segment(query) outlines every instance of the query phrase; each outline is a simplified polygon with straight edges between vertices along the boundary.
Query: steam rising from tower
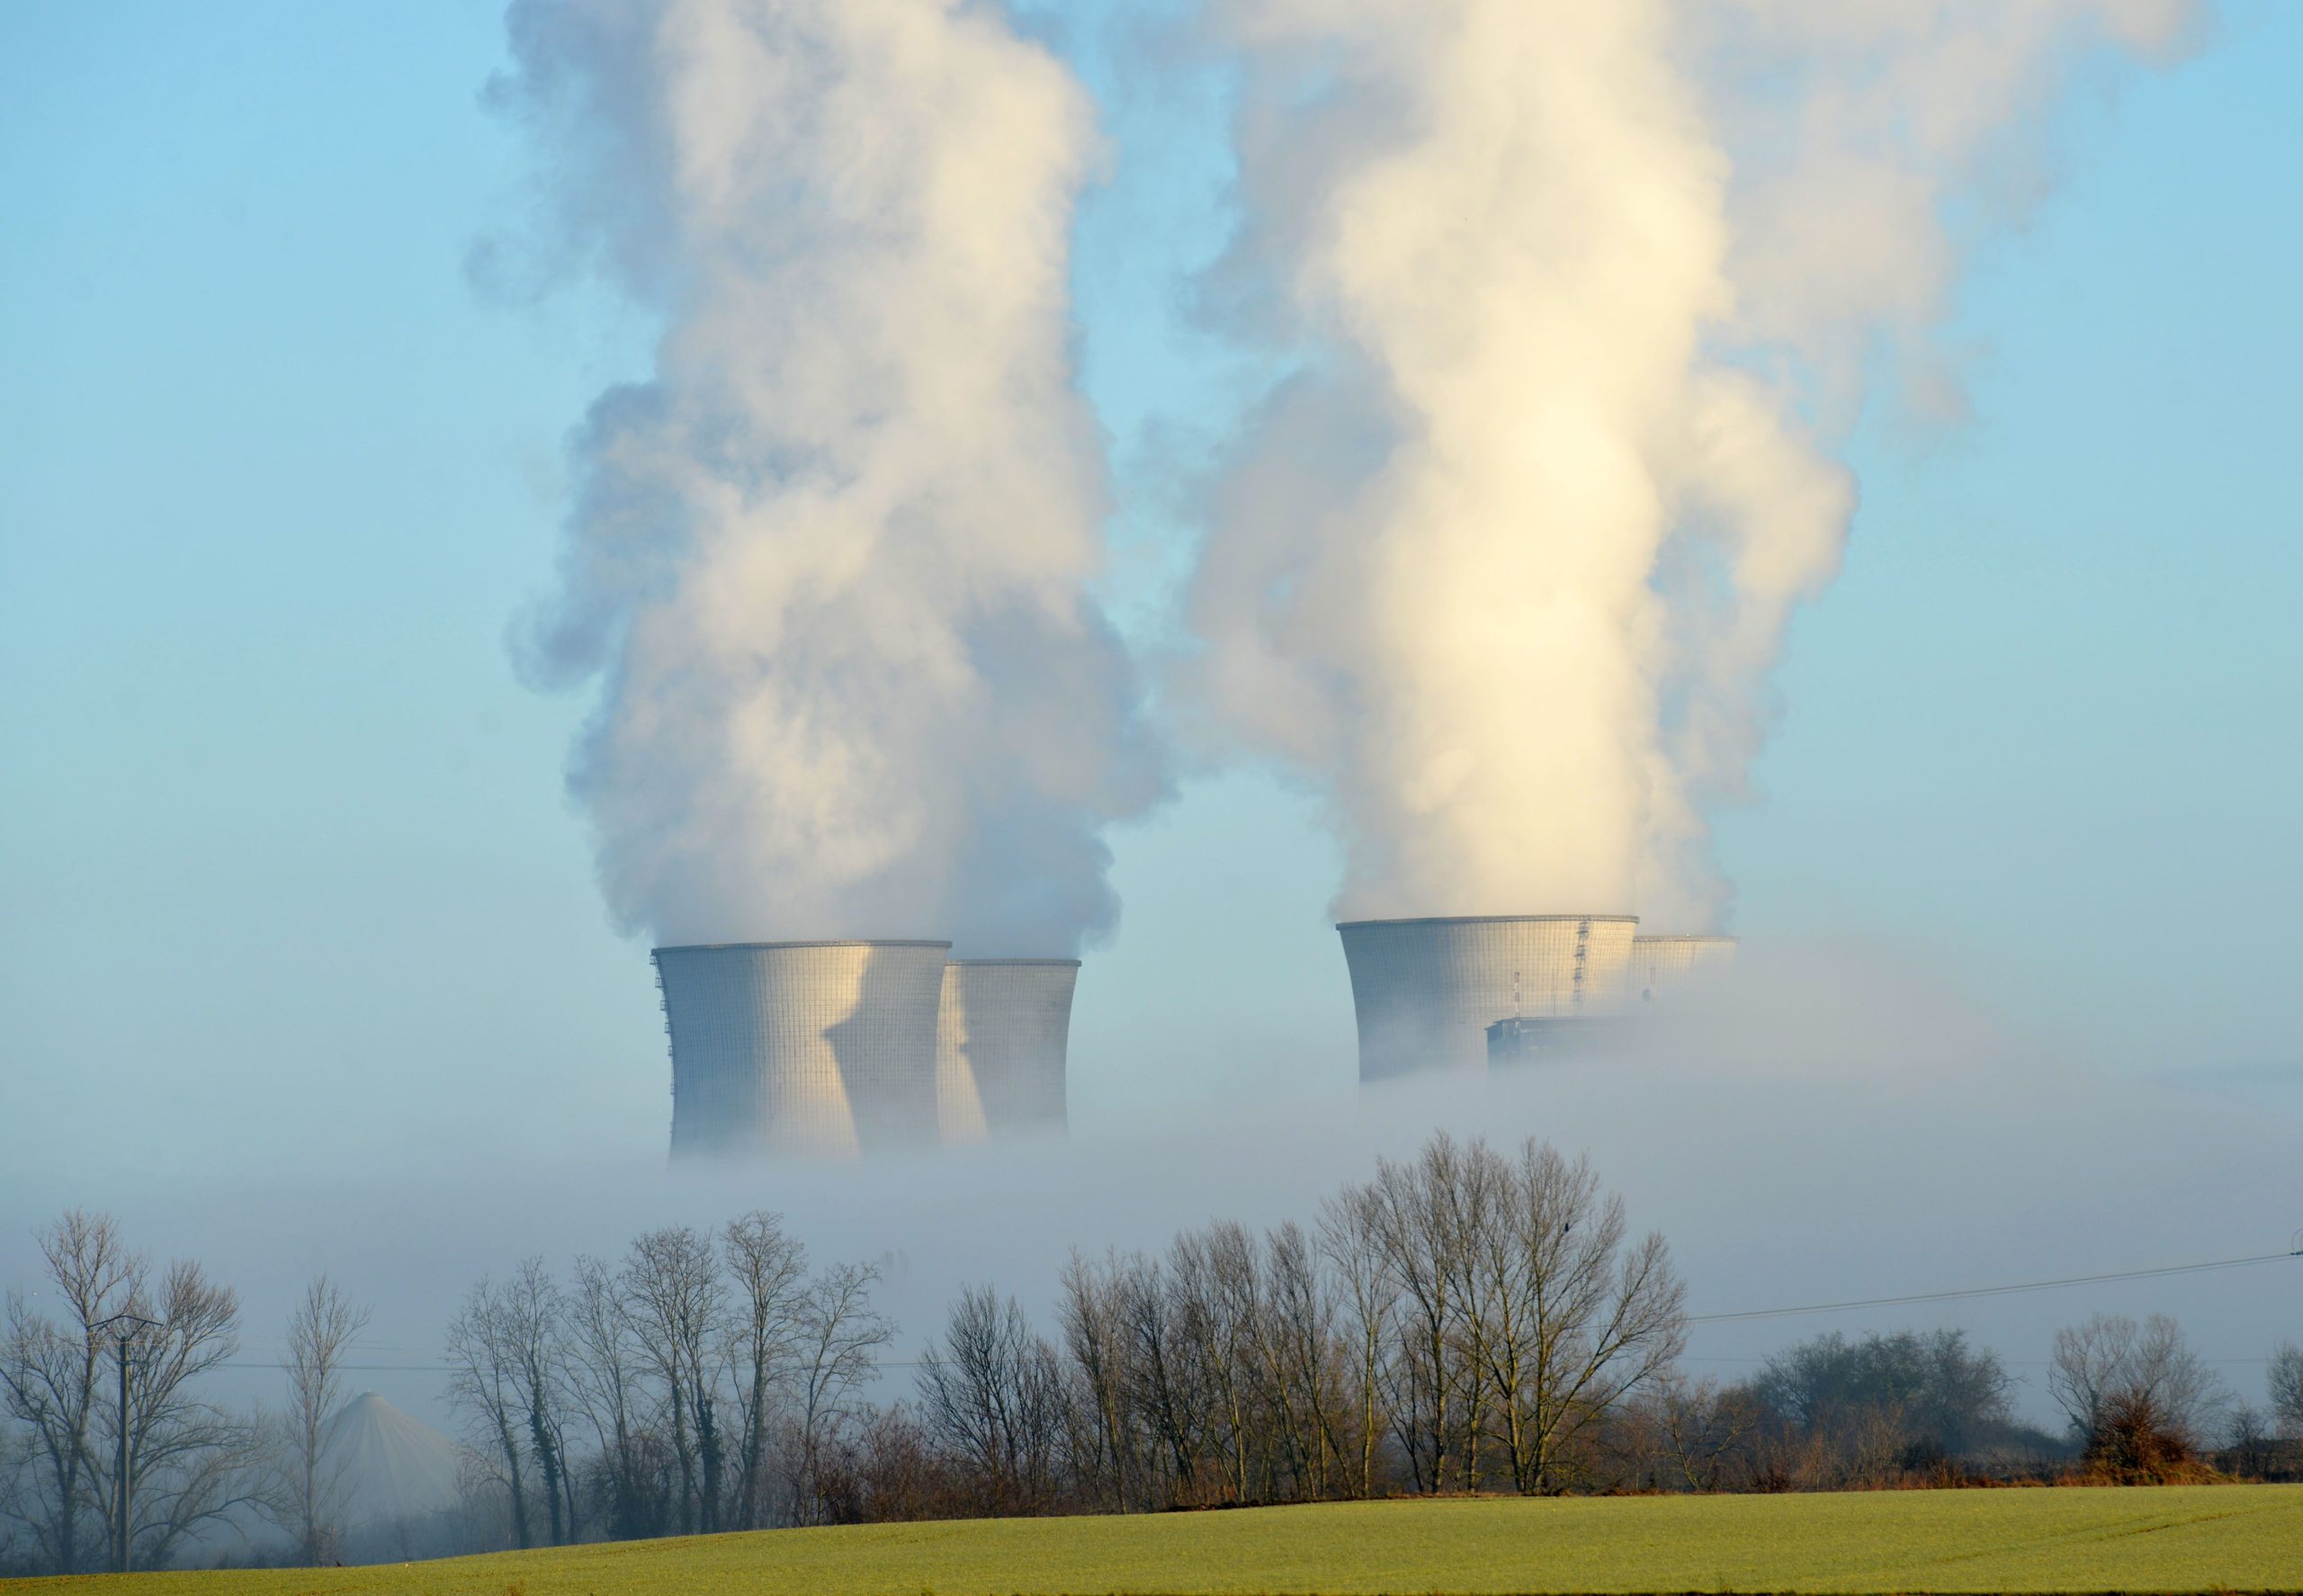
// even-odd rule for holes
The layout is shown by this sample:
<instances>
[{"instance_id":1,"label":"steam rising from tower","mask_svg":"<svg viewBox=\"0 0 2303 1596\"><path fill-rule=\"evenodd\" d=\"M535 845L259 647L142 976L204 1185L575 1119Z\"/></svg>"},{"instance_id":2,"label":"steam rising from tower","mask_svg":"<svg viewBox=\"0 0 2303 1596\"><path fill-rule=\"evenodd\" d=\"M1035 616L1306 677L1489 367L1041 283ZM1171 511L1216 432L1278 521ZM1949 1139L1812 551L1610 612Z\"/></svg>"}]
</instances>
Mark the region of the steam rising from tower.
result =
<instances>
[{"instance_id":1,"label":"steam rising from tower","mask_svg":"<svg viewBox=\"0 0 2303 1596\"><path fill-rule=\"evenodd\" d=\"M1706 817L1739 793L1767 723L1766 681L1794 607L1834 575L1854 497L1832 452L1875 368L1894 373L1909 412L1956 408L1956 384L1930 345L1962 245L2068 66L2095 46L2164 51L2182 32L2177 0L2040 0L2021 6L1661 0L1207 0L1244 58L1239 231L1214 279L1284 372L1220 478L1189 608L1200 648L1178 695L1226 740L1322 781L1348 861L1340 896L1367 1074L1479 1059L1481 1025L1578 1026L1700 948L1633 945L1633 921L1702 928L1725 913ZM595 267L663 323L649 376L602 393L580 431L560 586L524 639L533 677L599 692L570 766L615 919L658 936L684 1137L854 1150L1059 1118L1071 968L1068 956L1115 919L1102 829L1162 790L1128 659L1095 602L1104 475L1069 356L1070 227L1098 147L1080 85L990 5L954 0L514 0L500 105L534 127L547 235L560 265Z\"/></svg>"},{"instance_id":2,"label":"steam rising from tower","mask_svg":"<svg viewBox=\"0 0 2303 1596\"><path fill-rule=\"evenodd\" d=\"M516 0L508 21L515 67L494 94L536 130L547 208L567 261L596 265L665 322L650 378L604 392L581 431L560 593L532 630L525 663L544 682L601 684L569 779L593 821L604 891L619 922L680 944L770 937L951 937L963 951L1069 953L1115 918L1100 826L1156 797L1162 779L1137 722L1135 681L1110 626L1084 594L1098 568L1104 488L1093 426L1071 384L1067 282L1072 205L1096 149L1089 103L1067 70L987 8L927 0Z\"/></svg>"},{"instance_id":3,"label":"steam rising from tower","mask_svg":"<svg viewBox=\"0 0 2303 1596\"><path fill-rule=\"evenodd\" d=\"M1531 905L1624 906L1656 923L1703 927L1724 910L1725 890L1708 857L1707 811L1738 795L1767 722L1766 681L1793 607L1833 578L1855 498L1827 450L1857 407L1867 366L1896 375L1906 411L1942 413L1957 386L1930 343L1962 243L1950 215L1989 218L2065 70L2097 45L2163 51L2178 42L2186 6L2145 0L2063 0L2012 6L1475 0L1217 0L1216 11L1250 62L1240 136L1242 226L1218 277L1286 371L1222 484L1194 595L1196 702L1236 742L1303 767L1325 784L1348 859L1343 917L1511 914Z\"/></svg>"}]
</instances>

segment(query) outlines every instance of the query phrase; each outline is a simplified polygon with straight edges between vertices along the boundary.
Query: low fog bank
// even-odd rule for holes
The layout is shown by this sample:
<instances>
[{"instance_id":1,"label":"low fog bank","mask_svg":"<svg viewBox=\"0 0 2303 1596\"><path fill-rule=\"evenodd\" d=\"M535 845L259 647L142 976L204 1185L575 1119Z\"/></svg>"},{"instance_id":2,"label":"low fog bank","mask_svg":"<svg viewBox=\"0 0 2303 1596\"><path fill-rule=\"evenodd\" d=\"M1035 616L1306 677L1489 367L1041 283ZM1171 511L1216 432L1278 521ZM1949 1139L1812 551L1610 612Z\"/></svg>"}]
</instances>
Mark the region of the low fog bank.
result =
<instances>
[{"instance_id":1,"label":"low fog bank","mask_svg":"<svg viewBox=\"0 0 2303 1596\"><path fill-rule=\"evenodd\" d=\"M1320 1197L1412 1150L1436 1128L1508 1144L1531 1134L1589 1155L1641 1227L1666 1233L1698 1315L1922 1293L2284 1251L2299 1224L2292 1172L2303 1164L2303 1119L2168 1079L2113 1075L2003 1029L1900 953L1846 946L1748 951L1731 982L1686 999L1602 1051L1481 1078L1428 1078L1294 1101L1257 1099L1112 1131L961 1148L862 1165L667 1168L660 1161L444 1162L412 1148L403 1167L292 1179L242 1170L195 1188L125 1193L0 1183L0 1279L29 1287L38 1276L31 1230L69 1204L114 1212L138 1248L199 1259L242 1294L245 1337L228 1394L272 1397L291 1299L323 1269L375 1312L349 1381L446 1428L439 1341L458 1299L475 1279L536 1254L563 1276L578 1252L614 1256L640 1232L675 1223L712 1226L751 1208L777 1210L816 1261L869 1260L883 1276L875 1301L900 1326L883 1387L894 1395L962 1285L990 1280L1044 1317L1067 1250L1161 1249L1178 1228L1224 1216L1257 1225L1315 1216ZM1770 1352L1825 1330L1964 1327L2026 1381L2018 1409L2043 1424L2052 1417L2040 1378L2053 1329L2098 1311L2176 1315L2233 1385L2252 1394L2273 1341L2303 1330L2303 1259L2218 1272L1697 1328L1689 1353L1693 1372L1735 1376Z\"/></svg>"}]
</instances>

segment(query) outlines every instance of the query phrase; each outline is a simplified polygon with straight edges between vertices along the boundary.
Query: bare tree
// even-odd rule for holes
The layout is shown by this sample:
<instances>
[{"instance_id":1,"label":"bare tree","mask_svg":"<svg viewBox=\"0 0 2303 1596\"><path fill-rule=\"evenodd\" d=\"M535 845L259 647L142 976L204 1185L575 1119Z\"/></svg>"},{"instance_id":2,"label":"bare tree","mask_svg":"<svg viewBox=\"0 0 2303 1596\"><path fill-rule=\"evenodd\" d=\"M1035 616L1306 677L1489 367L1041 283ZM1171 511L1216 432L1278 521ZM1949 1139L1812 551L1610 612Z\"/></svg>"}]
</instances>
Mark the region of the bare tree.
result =
<instances>
[{"instance_id":1,"label":"bare tree","mask_svg":"<svg viewBox=\"0 0 2303 1596\"><path fill-rule=\"evenodd\" d=\"M565 1544L576 1536L576 1504L566 1461L567 1397L562 1295L538 1257L530 1257L497 1292L493 1310L528 1453L536 1468L545 1506L549 1544Z\"/></svg>"},{"instance_id":2,"label":"bare tree","mask_svg":"<svg viewBox=\"0 0 2303 1596\"><path fill-rule=\"evenodd\" d=\"M820 1475L822 1521L832 1523L912 1521L956 1516L969 1511L975 1500L908 1402L863 1411L856 1424L830 1448Z\"/></svg>"},{"instance_id":3,"label":"bare tree","mask_svg":"<svg viewBox=\"0 0 2303 1596\"><path fill-rule=\"evenodd\" d=\"M1368 1188L1353 1187L1323 1202L1320 1227L1322 1256L1340 1283L1349 1332L1347 1381L1355 1418L1356 1489L1362 1497L1375 1494L1377 1457L1386 1420L1382 1405L1390 1347L1394 1336L1399 1288L1384 1260L1379 1201Z\"/></svg>"},{"instance_id":4,"label":"bare tree","mask_svg":"<svg viewBox=\"0 0 2303 1596\"><path fill-rule=\"evenodd\" d=\"M1319 1501L1331 1494L1348 1444L1349 1404L1343 1400L1342 1359L1337 1332L1339 1307L1311 1239L1298 1224L1287 1221L1266 1237L1265 1290L1252 1322L1255 1343L1286 1441L1293 1494Z\"/></svg>"},{"instance_id":5,"label":"bare tree","mask_svg":"<svg viewBox=\"0 0 2303 1596\"><path fill-rule=\"evenodd\" d=\"M1660 1233L1627 1245L1621 1197L1602 1193L1586 1158L1569 1162L1549 1145L1530 1139L1503 1183L1510 1219L1497 1229L1508 1251L1483 1253L1492 1273L1483 1296L1496 1304L1488 1368L1504 1424L1514 1484L1524 1493L1555 1490L1560 1451L1582 1427L1671 1367L1685 1345L1684 1292Z\"/></svg>"},{"instance_id":6,"label":"bare tree","mask_svg":"<svg viewBox=\"0 0 2303 1596\"><path fill-rule=\"evenodd\" d=\"M445 1355L451 1371L448 1397L464 1421L476 1457L485 1459L494 1478L506 1493L514 1544L523 1550L533 1545L521 1430L524 1416L515 1371L515 1353L509 1339L497 1290L485 1277L471 1288L446 1332Z\"/></svg>"},{"instance_id":7,"label":"bare tree","mask_svg":"<svg viewBox=\"0 0 2303 1596\"><path fill-rule=\"evenodd\" d=\"M667 1227L633 1241L618 1280L643 1366L653 1376L662 1399L679 1478L677 1525L683 1532L718 1530L725 1454L719 1418L716 1353L723 1340L726 1291L715 1250L707 1235L687 1227Z\"/></svg>"},{"instance_id":8,"label":"bare tree","mask_svg":"<svg viewBox=\"0 0 2303 1596\"><path fill-rule=\"evenodd\" d=\"M1157 1260L1134 1256L1128 1260L1122 1287L1129 1403L1147 1427L1164 1481L1161 1493L1167 1505L1198 1500L1203 1459L1211 1446L1210 1404L1178 1326L1180 1313L1165 1271Z\"/></svg>"},{"instance_id":9,"label":"bare tree","mask_svg":"<svg viewBox=\"0 0 2303 1596\"><path fill-rule=\"evenodd\" d=\"M2252 1404L2241 1401L2232 1407L2228 1415L2227 1463L2230 1472L2245 1479L2262 1480L2272 1464L2274 1442L2267 1414Z\"/></svg>"},{"instance_id":10,"label":"bare tree","mask_svg":"<svg viewBox=\"0 0 2303 1596\"><path fill-rule=\"evenodd\" d=\"M1069 1403L1071 1412L1071 1450L1092 1499L1109 1511L1123 1511L1134 1503L1129 1486L1139 1478L1127 1356L1125 1286L1116 1257L1108 1259L1099 1269L1073 1251L1061 1277L1060 1326L1074 1380Z\"/></svg>"},{"instance_id":11,"label":"bare tree","mask_svg":"<svg viewBox=\"0 0 2303 1596\"><path fill-rule=\"evenodd\" d=\"M1044 1508L1053 1496L1062 1427L1055 1353L1034 1331L1017 1304L983 1287L966 1288L953 1308L944 1341L925 1352L918 1381L927 1427L941 1444L970 1466L983 1484L985 1507L996 1513L1028 1513Z\"/></svg>"},{"instance_id":12,"label":"bare tree","mask_svg":"<svg viewBox=\"0 0 2303 1596\"><path fill-rule=\"evenodd\" d=\"M1419 1491L1439 1491L1450 1484L1449 1458L1468 1449L1464 1441L1479 1381L1479 1369L1466 1354L1458 1293L1464 1272L1464 1242L1453 1194L1461 1183L1459 1146L1444 1133L1432 1138L1411 1164L1382 1161L1366 1195L1385 1266L1399 1291L1399 1330L1389 1406L1412 1485Z\"/></svg>"},{"instance_id":13,"label":"bare tree","mask_svg":"<svg viewBox=\"0 0 2303 1596\"><path fill-rule=\"evenodd\" d=\"M64 1313L60 1322L38 1313L23 1292L10 1293L8 1337L0 1355L0 1382L9 1413L27 1429L32 1484L15 1510L47 1566L64 1572L84 1569L94 1560L92 1530L148 1567L164 1561L194 1531L259 1501L259 1448L252 1424L201 1397L196 1384L237 1350L237 1305L236 1295L188 1260L171 1264L156 1287L146 1258L125 1248L112 1219L74 1209L38 1234L47 1276ZM141 1320L129 1343L126 1410L104 1367L118 1354L118 1338L103 1326L121 1313ZM124 1448L133 1484L130 1520L123 1523L119 1460Z\"/></svg>"},{"instance_id":14,"label":"bare tree","mask_svg":"<svg viewBox=\"0 0 2303 1596\"><path fill-rule=\"evenodd\" d=\"M1483 1484L1482 1449L1491 1416L1501 1424L1517 1482L1520 1415L1509 1397L1513 1386L1498 1370L1514 1370L1524 1358L1527 1325L1512 1288L1521 1253L1510 1166L1483 1139L1454 1150L1449 1179L1434 1186L1429 1198L1449 1239L1447 1260L1459 1349L1467 1370L1457 1475L1469 1489Z\"/></svg>"},{"instance_id":15,"label":"bare tree","mask_svg":"<svg viewBox=\"0 0 2303 1596\"><path fill-rule=\"evenodd\" d=\"M30 1534L26 1494L30 1488L32 1464L31 1432L13 1421L0 1424L0 1577L35 1571L28 1560Z\"/></svg>"},{"instance_id":16,"label":"bare tree","mask_svg":"<svg viewBox=\"0 0 2303 1596\"><path fill-rule=\"evenodd\" d=\"M1675 1469L1688 1491L1712 1493L1722 1488L1730 1462L1760 1423L1765 1411L1744 1385L1724 1387L1710 1378L1690 1384L1675 1373L1659 1378L1648 1399Z\"/></svg>"},{"instance_id":17,"label":"bare tree","mask_svg":"<svg viewBox=\"0 0 2303 1596\"><path fill-rule=\"evenodd\" d=\"M800 1331L798 1318L805 1288L805 1248L784 1233L778 1215L755 1211L728 1223L721 1234L721 1248L734 1290L732 1329L727 1354L733 1378L739 1423L732 1528L760 1528L766 1522L766 1485L774 1408L789 1376Z\"/></svg>"},{"instance_id":18,"label":"bare tree","mask_svg":"<svg viewBox=\"0 0 2303 1596\"><path fill-rule=\"evenodd\" d=\"M130 1548L137 1566L160 1567L196 1530L230 1521L237 1510L265 1505L265 1481L259 1433L252 1421L200 1395L195 1384L237 1352L238 1306L236 1292L209 1278L197 1262L171 1262L157 1287L148 1287L139 1269L129 1307L153 1323L139 1330L131 1350L126 1435L133 1492L123 1493L116 1476L122 1418L115 1397L101 1405L102 1426L111 1441L96 1447L94 1479L107 1530ZM131 1517L124 1526L118 1520L123 1494L130 1500Z\"/></svg>"},{"instance_id":19,"label":"bare tree","mask_svg":"<svg viewBox=\"0 0 2303 1596\"><path fill-rule=\"evenodd\" d=\"M344 1508L341 1466L331 1466L326 1457L328 1426L341 1407L343 1362L370 1320L369 1309L354 1304L325 1273L312 1279L291 1320L287 1336L288 1402L284 1417L286 1476L283 1494L304 1564L315 1567L336 1549Z\"/></svg>"},{"instance_id":20,"label":"bare tree","mask_svg":"<svg viewBox=\"0 0 2303 1596\"><path fill-rule=\"evenodd\" d=\"M818 1522L819 1475L828 1442L855 1413L861 1392L876 1375L878 1353L893 1338L894 1327L871 1307L870 1292L880 1278L871 1266L853 1263L831 1266L811 1282L794 1309L795 1385L788 1465L793 1518L800 1522Z\"/></svg>"},{"instance_id":21,"label":"bare tree","mask_svg":"<svg viewBox=\"0 0 2303 1596\"><path fill-rule=\"evenodd\" d=\"M2303 1347L2292 1342L2282 1342L2275 1350L2269 1367L2269 1394L2272 1419L2290 1438L2303 1439Z\"/></svg>"},{"instance_id":22,"label":"bare tree","mask_svg":"<svg viewBox=\"0 0 2303 1596\"><path fill-rule=\"evenodd\" d=\"M36 1235L45 1271L63 1315L60 1324L38 1312L28 1295L14 1287L9 1292L7 1341L0 1360L0 1378L9 1414L27 1430L30 1484L13 1510L31 1536L40 1564L63 1574L90 1567L92 1525L86 1514L98 1465L93 1456L100 1365L107 1343L94 1327L127 1306L144 1263L124 1245L112 1217L73 1208Z\"/></svg>"},{"instance_id":23,"label":"bare tree","mask_svg":"<svg viewBox=\"0 0 2303 1596\"><path fill-rule=\"evenodd\" d=\"M1169 1256L1167 1278L1173 1302L1178 1349L1187 1360L1215 1446L1210 1449L1220 1468L1225 1495L1234 1502L1250 1499L1250 1449L1256 1437L1250 1408L1251 1371L1249 1323L1257 1292L1252 1246L1238 1224L1221 1221L1202 1233L1183 1233L1176 1238Z\"/></svg>"},{"instance_id":24,"label":"bare tree","mask_svg":"<svg viewBox=\"0 0 2303 1596\"><path fill-rule=\"evenodd\" d=\"M2050 1393L2063 1408L2092 1461L2125 1473L2149 1475L2200 1449L2228 1397L2218 1378L2188 1343L2175 1320L2155 1314L2140 1324L2123 1316L2098 1314L2080 1325L2059 1330L2054 1345L2048 1381Z\"/></svg>"},{"instance_id":25,"label":"bare tree","mask_svg":"<svg viewBox=\"0 0 2303 1596\"><path fill-rule=\"evenodd\" d=\"M622 1295L606 1265L596 1258L578 1257L567 1312L568 1371L571 1398L593 1431L609 1535L622 1540L659 1533L662 1528L662 1496L650 1469L651 1450L644 1427L642 1371Z\"/></svg>"},{"instance_id":26,"label":"bare tree","mask_svg":"<svg viewBox=\"0 0 2303 1596\"><path fill-rule=\"evenodd\" d=\"M2048 1392L2065 1413L2074 1436L2083 1444L2099 1429L2107 1398L2121 1383L2140 1328L2125 1317L2098 1314L2082 1324L2059 1329L2054 1341L2048 1376Z\"/></svg>"}]
</instances>

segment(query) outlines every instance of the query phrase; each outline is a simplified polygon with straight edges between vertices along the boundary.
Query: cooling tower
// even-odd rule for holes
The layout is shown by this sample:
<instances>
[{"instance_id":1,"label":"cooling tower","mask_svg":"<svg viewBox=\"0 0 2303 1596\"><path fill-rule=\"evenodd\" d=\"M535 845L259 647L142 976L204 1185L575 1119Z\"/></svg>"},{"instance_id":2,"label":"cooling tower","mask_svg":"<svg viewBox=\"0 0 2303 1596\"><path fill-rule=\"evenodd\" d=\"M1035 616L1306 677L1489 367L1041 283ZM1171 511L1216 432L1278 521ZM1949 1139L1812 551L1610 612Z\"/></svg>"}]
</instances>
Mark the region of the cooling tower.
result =
<instances>
[{"instance_id":1,"label":"cooling tower","mask_svg":"<svg viewBox=\"0 0 2303 1596\"><path fill-rule=\"evenodd\" d=\"M1657 936L1635 937L1632 948L1630 991L1633 1007L1652 1002L1665 994L1672 985L1705 972L1720 969L1732 961L1737 946L1737 938L1723 936Z\"/></svg>"},{"instance_id":2,"label":"cooling tower","mask_svg":"<svg viewBox=\"0 0 2303 1596\"><path fill-rule=\"evenodd\" d=\"M817 1156L846 1156L934 1141L937 1137L936 1036L947 941L838 941L677 946L654 950L673 1058L673 1153L754 1151Z\"/></svg>"},{"instance_id":3,"label":"cooling tower","mask_svg":"<svg viewBox=\"0 0 2303 1596\"><path fill-rule=\"evenodd\" d=\"M1339 925L1353 989L1363 1083L1429 1069L1482 1069L1487 1059L1487 1027L1509 1018L1574 1018L1621 1012L1636 924L1635 916L1544 915L1356 921Z\"/></svg>"},{"instance_id":4,"label":"cooling tower","mask_svg":"<svg viewBox=\"0 0 2303 1596\"><path fill-rule=\"evenodd\" d=\"M990 959L954 961L945 966L937 1034L936 1094L942 1136L946 1143L977 1140L1021 1129L1065 1126L1068 1025L1080 962L1068 959Z\"/></svg>"}]
</instances>

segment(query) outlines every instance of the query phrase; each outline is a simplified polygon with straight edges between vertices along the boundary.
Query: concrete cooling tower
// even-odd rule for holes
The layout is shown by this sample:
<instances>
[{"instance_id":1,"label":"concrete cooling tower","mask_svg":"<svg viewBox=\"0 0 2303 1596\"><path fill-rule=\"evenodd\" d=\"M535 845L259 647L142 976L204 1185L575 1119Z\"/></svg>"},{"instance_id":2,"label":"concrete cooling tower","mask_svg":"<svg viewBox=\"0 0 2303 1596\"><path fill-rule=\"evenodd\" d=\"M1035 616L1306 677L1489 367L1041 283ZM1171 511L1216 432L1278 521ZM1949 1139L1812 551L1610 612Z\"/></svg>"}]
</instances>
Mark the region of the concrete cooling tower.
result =
<instances>
[{"instance_id":1,"label":"concrete cooling tower","mask_svg":"<svg viewBox=\"0 0 2303 1596\"><path fill-rule=\"evenodd\" d=\"M1080 962L1068 959L991 959L952 961L945 968L937 1036L936 1094L944 1141L971 1141L1017 1130L1065 1126L1068 1026Z\"/></svg>"},{"instance_id":2,"label":"concrete cooling tower","mask_svg":"<svg viewBox=\"0 0 2303 1596\"><path fill-rule=\"evenodd\" d=\"M756 1152L842 1157L937 1140L936 1033L949 943L937 941L832 941L675 946L654 950L673 1059L673 1153Z\"/></svg>"},{"instance_id":3,"label":"concrete cooling tower","mask_svg":"<svg viewBox=\"0 0 2303 1596\"><path fill-rule=\"evenodd\" d=\"M1571 1020L1619 1014L1625 1007L1637 919L1628 915L1542 915L1349 921L1338 926L1348 963L1358 1020L1361 1080L1367 1083L1428 1069L1484 1069L1488 1055L1488 1027L1504 1019Z\"/></svg>"},{"instance_id":4,"label":"concrete cooling tower","mask_svg":"<svg viewBox=\"0 0 2303 1596\"><path fill-rule=\"evenodd\" d=\"M1675 986L1725 967L1734 959L1738 939L1725 936L1639 936L1634 939L1629 988L1634 1009L1662 999Z\"/></svg>"}]
</instances>

